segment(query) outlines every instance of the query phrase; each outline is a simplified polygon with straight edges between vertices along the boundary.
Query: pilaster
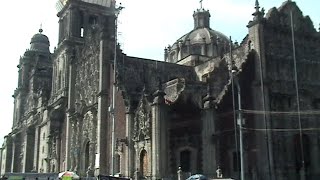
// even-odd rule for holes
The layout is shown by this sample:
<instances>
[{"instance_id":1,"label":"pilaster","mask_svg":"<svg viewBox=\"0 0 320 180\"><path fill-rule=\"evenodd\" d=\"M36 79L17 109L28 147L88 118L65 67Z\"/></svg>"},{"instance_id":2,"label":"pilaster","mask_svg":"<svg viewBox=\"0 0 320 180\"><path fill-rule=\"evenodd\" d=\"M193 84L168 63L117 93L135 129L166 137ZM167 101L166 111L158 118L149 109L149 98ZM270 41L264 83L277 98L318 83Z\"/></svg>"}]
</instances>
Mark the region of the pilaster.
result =
<instances>
[{"instance_id":1,"label":"pilaster","mask_svg":"<svg viewBox=\"0 0 320 180\"><path fill-rule=\"evenodd\" d=\"M214 138L215 132L215 121L216 119L214 107L214 98L208 92L208 94L204 99L204 107L203 109L201 118L202 122L202 150L203 148L202 156L202 160L203 174L208 177L213 177L214 173L213 172L217 169L216 152L216 143Z\"/></svg>"},{"instance_id":2,"label":"pilaster","mask_svg":"<svg viewBox=\"0 0 320 180\"><path fill-rule=\"evenodd\" d=\"M72 125L71 120L72 122L72 117L70 113L71 112L67 112L66 125L66 135L65 140L66 138L65 149L65 163L63 169L64 167L64 171L66 171L70 169L71 167L71 141L72 131L71 133L72 129Z\"/></svg>"},{"instance_id":3,"label":"pilaster","mask_svg":"<svg viewBox=\"0 0 320 180\"><path fill-rule=\"evenodd\" d=\"M109 121L107 109L108 111L109 99L110 75L110 51L108 47L110 42L110 38L105 28L101 34L100 46L99 65L99 91L98 98L97 131L97 148L96 161L95 168L96 166L95 175L102 174L106 175L109 174L109 163L110 159L109 155L110 149L107 145L109 140L108 136L109 132L108 121Z\"/></svg>"},{"instance_id":4,"label":"pilaster","mask_svg":"<svg viewBox=\"0 0 320 180\"><path fill-rule=\"evenodd\" d=\"M168 135L167 129L166 108L164 97L165 93L161 90L161 86L154 94L154 98L152 106L152 156L152 179L157 180L157 179L161 179L167 176L168 175L167 170L168 172L168 160L167 162L168 154L168 147L167 142L168 144L168 139L167 135Z\"/></svg>"},{"instance_id":5,"label":"pilaster","mask_svg":"<svg viewBox=\"0 0 320 180\"><path fill-rule=\"evenodd\" d=\"M132 138L133 138L132 135L134 119L134 114L133 110L129 104L129 107L126 108L126 139L127 141L125 161L126 165L125 168L125 176L128 177L133 177L133 174L135 170L134 167L134 152L135 152L134 148L134 144Z\"/></svg>"},{"instance_id":6,"label":"pilaster","mask_svg":"<svg viewBox=\"0 0 320 180\"><path fill-rule=\"evenodd\" d=\"M36 171L38 168L38 164L39 160L38 162L39 156L39 151L40 135L39 131L40 131L39 127L36 127L35 130L35 135L34 148L33 163L33 169L31 170Z\"/></svg>"},{"instance_id":7,"label":"pilaster","mask_svg":"<svg viewBox=\"0 0 320 180\"><path fill-rule=\"evenodd\" d=\"M19 170L19 166L21 162L19 162L20 150L19 152L20 142L19 135L16 134L12 136L12 152L11 171L9 172L18 172Z\"/></svg>"},{"instance_id":8,"label":"pilaster","mask_svg":"<svg viewBox=\"0 0 320 180\"><path fill-rule=\"evenodd\" d=\"M76 115L72 115L70 118L71 122L71 136L70 141L69 143L71 144L70 151L70 159L71 157L70 164L70 170L73 171L77 171L78 165L77 160L78 156L77 152L78 152L77 142L76 142L78 134L77 133L77 119Z\"/></svg>"},{"instance_id":9,"label":"pilaster","mask_svg":"<svg viewBox=\"0 0 320 180\"><path fill-rule=\"evenodd\" d=\"M75 59L75 49L68 49L67 52L67 57L69 57L68 66L69 70L68 83L69 90L68 88L68 110L72 112L74 111L75 97L75 92L76 76Z\"/></svg>"}]
</instances>

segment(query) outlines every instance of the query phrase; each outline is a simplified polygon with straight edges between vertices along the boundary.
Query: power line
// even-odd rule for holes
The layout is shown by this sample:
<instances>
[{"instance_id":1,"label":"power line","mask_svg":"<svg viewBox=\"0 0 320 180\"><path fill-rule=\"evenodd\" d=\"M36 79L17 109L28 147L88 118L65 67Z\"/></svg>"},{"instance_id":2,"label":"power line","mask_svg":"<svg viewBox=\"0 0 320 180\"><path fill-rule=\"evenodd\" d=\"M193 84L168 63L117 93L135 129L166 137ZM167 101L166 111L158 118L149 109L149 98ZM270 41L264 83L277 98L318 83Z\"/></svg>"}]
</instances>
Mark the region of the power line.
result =
<instances>
[{"instance_id":1,"label":"power line","mask_svg":"<svg viewBox=\"0 0 320 180\"><path fill-rule=\"evenodd\" d=\"M303 131L320 131L320 128L302 128L304 129L300 128L271 128L267 129L263 128L254 128L242 127L242 129L249 131L261 131L265 132L266 131L281 132L292 132L296 131L300 132L300 130Z\"/></svg>"},{"instance_id":2,"label":"power line","mask_svg":"<svg viewBox=\"0 0 320 180\"><path fill-rule=\"evenodd\" d=\"M295 111L268 111L254 110L250 110L242 109L243 113L250 114L261 114L278 115L299 115L297 116L304 115L320 115L320 110L309 110L297 112Z\"/></svg>"}]
</instances>

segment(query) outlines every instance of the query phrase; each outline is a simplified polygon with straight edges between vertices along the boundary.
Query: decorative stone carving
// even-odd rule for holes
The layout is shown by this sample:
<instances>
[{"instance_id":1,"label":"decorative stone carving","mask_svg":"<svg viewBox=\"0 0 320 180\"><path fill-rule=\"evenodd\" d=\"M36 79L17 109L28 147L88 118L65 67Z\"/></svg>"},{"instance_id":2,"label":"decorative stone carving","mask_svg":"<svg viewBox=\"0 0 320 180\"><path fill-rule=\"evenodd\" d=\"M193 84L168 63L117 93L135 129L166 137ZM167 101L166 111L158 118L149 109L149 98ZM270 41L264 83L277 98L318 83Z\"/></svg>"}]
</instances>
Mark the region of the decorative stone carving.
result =
<instances>
[{"instance_id":1,"label":"decorative stone carving","mask_svg":"<svg viewBox=\"0 0 320 180\"><path fill-rule=\"evenodd\" d=\"M137 109L134 120L133 136L133 140L136 141L145 140L150 139L151 135L151 109L146 98L147 97L143 97L138 108Z\"/></svg>"},{"instance_id":2,"label":"decorative stone carving","mask_svg":"<svg viewBox=\"0 0 320 180\"><path fill-rule=\"evenodd\" d=\"M93 104L97 103L97 96L99 84L99 38L98 33L90 32L90 38L86 38L83 48L78 48L76 51L76 57L77 61L75 62L76 72L76 83L75 85L76 93L75 97L77 102L83 101L89 106Z\"/></svg>"},{"instance_id":3,"label":"decorative stone carving","mask_svg":"<svg viewBox=\"0 0 320 180\"><path fill-rule=\"evenodd\" d=\"M166 84L167 85L165 89L166 96L165 94L166 103L169 104L173 103L179 98L180 94L184 91L185 87L185 79L176 79L171 81Z\"/></svg>"}]
</instances>

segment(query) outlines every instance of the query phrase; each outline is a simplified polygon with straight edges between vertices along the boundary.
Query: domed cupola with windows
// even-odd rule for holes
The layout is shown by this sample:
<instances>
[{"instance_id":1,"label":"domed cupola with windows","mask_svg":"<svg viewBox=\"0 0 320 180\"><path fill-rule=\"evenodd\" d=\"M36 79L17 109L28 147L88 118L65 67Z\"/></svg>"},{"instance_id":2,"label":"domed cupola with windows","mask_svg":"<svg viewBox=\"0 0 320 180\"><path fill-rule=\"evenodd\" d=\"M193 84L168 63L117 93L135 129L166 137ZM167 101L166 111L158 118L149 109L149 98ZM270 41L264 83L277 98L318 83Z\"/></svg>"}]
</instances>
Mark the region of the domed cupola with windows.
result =
<instances>
[{"instance_id":1,"label":"domed cupola with windows","mask_svg":"<svg viewBox=\"0 0 320 180\"><path fill-rule=\"evenodd\" d=\"M223 54L228 50L229 42L228 37L221 33L217 31L210 28L210 15L209 11L204 9L201 4L201 8L196 10L193 15L194 21L194 29L180 38L171 46L165 47L165 61L175 63L187 65L197 65L198 63L213 57L221 56ZM197 63L193 60L197 58Z\"/></svg>"}]
</instances>

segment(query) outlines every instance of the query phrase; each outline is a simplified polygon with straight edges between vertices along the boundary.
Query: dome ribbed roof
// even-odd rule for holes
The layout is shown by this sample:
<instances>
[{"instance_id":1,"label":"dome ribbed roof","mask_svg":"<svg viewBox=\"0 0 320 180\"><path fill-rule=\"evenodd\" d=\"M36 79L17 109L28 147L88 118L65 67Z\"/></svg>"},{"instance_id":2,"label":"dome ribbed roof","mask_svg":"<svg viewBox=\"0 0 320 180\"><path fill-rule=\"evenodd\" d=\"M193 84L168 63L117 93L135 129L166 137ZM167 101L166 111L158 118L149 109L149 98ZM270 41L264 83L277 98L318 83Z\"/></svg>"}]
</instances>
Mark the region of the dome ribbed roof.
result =
<instances>
[{"instance_id":1,"label":"dome ribbed roof","mask_svg":"<svg viewBox=\"0 0 320 180\"><path fill-rule=\"evenodd\" d=\"M194 44L203 44L205 40L206 45L207 44L212 43L212 41L214 41L227 42L229 41L227 36L226 36L222 33L218 31L210 29L205 27L206 28L201 28L195 29L186 34L180 38L174 43L172 47L177 47L177 43L181 43L186 44L187 41L190 41L187 43Z\"/></svg>"}]
</instances>

